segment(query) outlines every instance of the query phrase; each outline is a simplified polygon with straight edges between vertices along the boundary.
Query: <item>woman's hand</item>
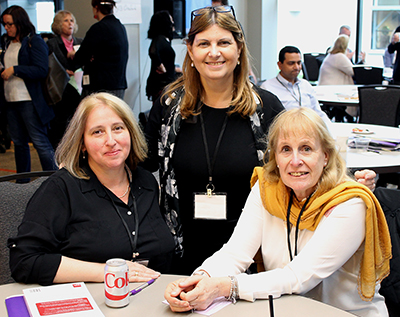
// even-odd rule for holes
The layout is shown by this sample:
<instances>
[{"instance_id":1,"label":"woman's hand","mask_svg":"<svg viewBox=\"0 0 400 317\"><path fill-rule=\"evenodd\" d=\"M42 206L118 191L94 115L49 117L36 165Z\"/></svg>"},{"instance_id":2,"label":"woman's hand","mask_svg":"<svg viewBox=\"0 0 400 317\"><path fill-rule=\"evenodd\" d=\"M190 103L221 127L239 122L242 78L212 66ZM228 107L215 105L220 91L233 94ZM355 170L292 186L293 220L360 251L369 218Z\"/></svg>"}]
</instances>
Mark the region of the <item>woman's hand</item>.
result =
<instances>
[{"instance_id":1,"label":"woman's hand","mask_svg":"<svg viewBox=\"0 0 400 317\"><path fill-rule=\"evenodd\" d=\"M188 302L181 299L180 296L183 292L187 292L191 290L195 287L195 285L191 285L191 286L185 289L180 287L180 283L185 281L189 278L181 278L169 284L168 285L165 291L164 296L165 298L168 302L172 311L175 312L184 312L193 309Z\"/></svg>"},{"instance_id":2,"label":"woman's hand","mask_svg":"<svg viewBox=\"0 0 400 317\"><path fill-rule=\"evenodd\" d=\"M129 268L129 281L132 282L144 282L148 281L152 279L156 279L161 275L160 273L148 268L145 266L136 262L126 261L127 264Z\"/></svg>"},{"instance_id":3,"label":"woman's hand","mask_svg":"<svg viewBox=\"0 0 400 317\"><path fill-rule=\"evenodd\" d=\"M217 298L221 296L229 296L231 282L229 277L217 278L212 278L204 276L195 275L188 278L179 280L169 284L165 292L165 298L169 303L172 311L177 312L183 312L191 309L204 310Z\"/></svg>"},{"instance_id":4,"label":"woman's hand","mask_svg":"<svg viewBox=\"0 0 400 317\"><path fill-rule=\"evenodd\" d=\"M67 53L67 58L71 59L75 59L74 58L76 51L74 50L70 51Z\"/></svg>"},{"instance_id":5,"label":"woman's hand","mask_svg":"<svg viewBox=\"0 0 400 317\"><path fill-rule=\"evenodd\" d=\"M67 73L70 77L74 76L74 72L70 70L67 69L66 71Z\"/></svg>"},{"instance_id":6,"label":"woman's hand","mask_svg":"<svg viewBox=\"0 0 400 317\"><path fill-rule=\"evenodd\" d=\"M12 67L14 66L10 67L6 69L2 72L1 76L4 80L8 80L14 73L14 67Z\"/></svg>"},{"instance_id":7,"label":"woman's hand","mask_svg":"<svg viewBox=\"0 0 400 317\"><path fill-rule=\"evenodd\" d=\"M366 186L372 191L375 189L375 180L376 174L375 172L371 170L365 169L366 170L356 171L354 174L355 177L357 181L358 182Z\"/></svg>"},{"instance_id":8,"label":"woman's hand","mask_svg":"<svg viewBox=\"0 0 400 317\"><path fill-rule=\"evenodd\" d=\"M156 68L156 72L159 74L163 74L166 73L166 69L164 65L162 63Z\"/></svg>"}]
</instances>

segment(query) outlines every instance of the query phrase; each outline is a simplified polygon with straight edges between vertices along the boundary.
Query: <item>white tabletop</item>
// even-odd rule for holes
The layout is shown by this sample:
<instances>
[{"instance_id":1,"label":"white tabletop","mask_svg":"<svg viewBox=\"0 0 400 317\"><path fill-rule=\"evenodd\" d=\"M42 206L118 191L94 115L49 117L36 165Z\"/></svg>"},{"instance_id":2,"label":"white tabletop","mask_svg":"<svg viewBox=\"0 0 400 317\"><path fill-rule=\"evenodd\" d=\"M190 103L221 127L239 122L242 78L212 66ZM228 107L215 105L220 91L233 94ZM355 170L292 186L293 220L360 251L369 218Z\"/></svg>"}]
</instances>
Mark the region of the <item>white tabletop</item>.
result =
<instances>
[{"instance_id":1,"label":"white tabletop","mask_svg":"<svg viewBox=\"0 0 400 317\"><path fill-rule=\"evenodd\" d=\"M315 86L313 87L316 94L317 99L322 103L329 103L329 104L341 106L341 105L356 106L359 104L358 93L358 88L357 90L358 85L323 85L319 86Z\"/></svg>"},{"instance_id":2,"label":"white tabletop","mask_svg":"<svg viewBox=\"0 0 400 317\"><path fill-rule=\"evenodd\" d=\"M380 154L372 152L368 152L364 150L360 150L347 148L347 152L345 157L347 168L363 169L366 168L373 169L375 172L380 173L396 172L400 171L400 152L380 152ZM353 123L332 123L330 127L331 132L334 137L341 136L353 137L359 134L352 133L352 128L367 129L373 132L372 134L361 135L368 138L381 138L400 139L400 128L377 125Z\"/></svg>"},{"instance_id":3,"label":"white tabletop","mask_svg":"<svg viewBox=\"0 0 400 317\"><path fill-rule=\"evenodd\" d=\"M191 315L192 316L202 316L198 314L189 313L172 313L168 306L162 302L164 299L164 291L167 284L177 279L177 276L169 275L162 275L156 282L139 293L130 297L130 304L122 308L111 308L106 306L104 302L104 287L103 283L86 283L91 294L101 310L106 317L137 317L141 316L150 317L171 316L178 317ZM274 316L318 317L322 316L327 317L350 317L354 315L325 304L305 297L293 295L286 295L274 300ZM236 305L231 304L211 316L219 317L252 316L270 316L269 311L269 304L268 300L258 300L253 303L244 301L238 301ZM0 296L4 304L4 299L8 296L22 294L22 290L26 288L36 287L39 285L28 285L15 283L0 286ZM0 305L0 316L7 316L5 304ZM131 283L130 288L137 287L141 283Z\"/></svg>"}]
</instances>

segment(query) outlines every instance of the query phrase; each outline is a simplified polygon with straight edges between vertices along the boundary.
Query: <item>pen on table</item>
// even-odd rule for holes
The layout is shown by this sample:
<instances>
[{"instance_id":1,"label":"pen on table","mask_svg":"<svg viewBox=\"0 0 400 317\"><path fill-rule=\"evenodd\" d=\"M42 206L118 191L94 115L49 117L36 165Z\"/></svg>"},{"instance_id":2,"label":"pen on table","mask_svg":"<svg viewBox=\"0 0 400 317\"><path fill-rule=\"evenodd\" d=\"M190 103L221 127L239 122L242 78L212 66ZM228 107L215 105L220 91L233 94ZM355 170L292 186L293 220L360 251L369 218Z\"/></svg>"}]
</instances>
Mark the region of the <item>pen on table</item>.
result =
<instances>
[{"instance_id":1,"label":"pen on table","mask_svg":"<svg viewBox=\"0 0 400 317\"><path fill-rule=\"evenodd\" d=\"M274 313L273 302L273 296L271 295L268 296L269 302L269 307L270 313L270 317L274 317Z\"/></svg>"},{"instance_id":2,"label":"pen on table","mask_svg":"<svg viewBox=\"0 0 400 317\"><path fill-rule=\"evenodd\" d=\"M134 295L138 293L153 283L154 283L155 279L151 279L151 280L130 291L130 295Z\"/></svg>"}]
</instances>

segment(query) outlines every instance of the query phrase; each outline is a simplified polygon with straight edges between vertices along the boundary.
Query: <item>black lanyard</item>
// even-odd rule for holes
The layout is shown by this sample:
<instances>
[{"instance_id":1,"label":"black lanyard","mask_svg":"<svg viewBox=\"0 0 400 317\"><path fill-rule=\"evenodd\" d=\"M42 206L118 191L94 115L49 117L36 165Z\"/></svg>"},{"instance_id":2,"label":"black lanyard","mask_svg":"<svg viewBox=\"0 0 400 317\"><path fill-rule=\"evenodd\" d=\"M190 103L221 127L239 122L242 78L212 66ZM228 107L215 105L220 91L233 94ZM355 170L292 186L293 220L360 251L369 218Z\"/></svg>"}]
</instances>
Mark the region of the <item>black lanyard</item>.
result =
<instances>
[{"instance_id":1,"label":"black lanyard","mask_svg":"<svg viewBox=\"0 0 400 317\"><path fill-rule=\"evenodd\" d=\"M138 233L139 225L139 220L136 202L135 198L131 191L129 194L131 198L132 196L133 202L133 210L135 226L135 232L131 233L127 223L126 222L123 218L119 210L110 194L108 189L105 186L105 190L107 194L110 199L112 204L124 227L128 235L130 242L132 250L132 260L133 260L140 254L136 252L137 246ZM134 238L132 238L132 235L134 235ZM130 181L130 185L131 187L131 183Z\"/></svg>"},{"instance_id":2,"label":"black lanyard","mask_svg":"<svg viewBox=\"0 0 400 317\"><path fill-rule=\"evenodd\" d=\"M287 221L287 236L288 248L291 262L293 260L292 249L291 251L290 234L290 216L291 208L293 201L293 197L294 195L292 190L291 192L287 212L286 223ZM299 227L300 221L306 207L312 195L310 195L307 199L302 208L296 222L295 243L295 254L293 255L297 256L297 244Z\"/></svg>"},{"instance_id":3,"label":"black lanyard","mask_svg":"<svg viewBox=\"0 0 400 317\"><path fill-rule=\"evenodd\" d=\"M289 89L285 84L280 81L278 77L276 77L277 80L292 96L299 104L301 107L301 94L299 85L297 85L299 94L299 98L297 98L293 92L289 90ZM293 89L294 91L294 88Z\"/></svg>"},{"instance_id":4,"label":"black lanyard","mask_svg":"<svg viewBox=\"0 0 400 317\"><path fill-rule=\"evenodd\" d=\"M202 135L205 148L207 163L209 178L209 182L207 186L207 194L210 195L215 188L212 182L212 173L220 146L223 135L226 129L228 118L228 116L226 115L219 135L214 153L211 163L209 152L204 122L204 120L201 112L200 114L200 119L202 131Z\"/></svg>"}]
</instances>

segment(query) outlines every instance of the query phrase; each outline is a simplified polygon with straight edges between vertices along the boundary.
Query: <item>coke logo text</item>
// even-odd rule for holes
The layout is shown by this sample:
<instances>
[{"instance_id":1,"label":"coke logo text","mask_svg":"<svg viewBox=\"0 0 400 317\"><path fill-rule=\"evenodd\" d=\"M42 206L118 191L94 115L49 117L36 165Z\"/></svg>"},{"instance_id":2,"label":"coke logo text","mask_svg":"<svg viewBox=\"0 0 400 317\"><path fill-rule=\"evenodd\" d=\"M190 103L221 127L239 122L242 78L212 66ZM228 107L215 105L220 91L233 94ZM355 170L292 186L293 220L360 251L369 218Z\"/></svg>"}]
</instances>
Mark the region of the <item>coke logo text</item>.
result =
<instances>
[{"instance_id":1,"label":"coke logo text","mask_svg":"<svg viewBox=\"0 0 400 317\"><path fill-rule=\"evenodd\" d=\"M129 285L128 272L125 272L125 278L122 277L116 278L114 273L106 273L105 278L105 282L107 287L110 288L122 288Z\"/></svg>"}]
</instances>

